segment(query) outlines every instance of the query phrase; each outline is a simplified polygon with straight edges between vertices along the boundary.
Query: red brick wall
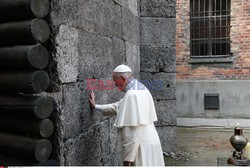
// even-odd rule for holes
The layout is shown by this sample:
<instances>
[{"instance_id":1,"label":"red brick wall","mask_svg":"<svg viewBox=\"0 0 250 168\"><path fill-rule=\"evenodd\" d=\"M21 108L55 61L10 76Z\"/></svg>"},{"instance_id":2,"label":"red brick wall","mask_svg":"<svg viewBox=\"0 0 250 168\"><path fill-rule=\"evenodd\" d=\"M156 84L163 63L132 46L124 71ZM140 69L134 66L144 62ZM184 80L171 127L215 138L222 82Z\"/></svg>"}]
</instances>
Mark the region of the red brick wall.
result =
<instances>
[{"instance_id":1,"label":"red brick wall","mask_svg":"<svg viewBox=\"0 0 250 168\"><path fill-rule=\"evenodd\" d=\"M190 0L176 0L176 17L177 21L176 42L176 53L177 75L177 79L195 79L199 80L206 79L223 79L227 80L231 79L248 80L250 79L250 0L231 0L231 30L230 35L231 41L231 51L233 55L234 59L233 64L224 64L220 66L213 66L206 64L202 64L194 66L188 62L190 55L190 50L189 46L190 42L190 34L189 3Z\"/></svg>"}]
</instances>

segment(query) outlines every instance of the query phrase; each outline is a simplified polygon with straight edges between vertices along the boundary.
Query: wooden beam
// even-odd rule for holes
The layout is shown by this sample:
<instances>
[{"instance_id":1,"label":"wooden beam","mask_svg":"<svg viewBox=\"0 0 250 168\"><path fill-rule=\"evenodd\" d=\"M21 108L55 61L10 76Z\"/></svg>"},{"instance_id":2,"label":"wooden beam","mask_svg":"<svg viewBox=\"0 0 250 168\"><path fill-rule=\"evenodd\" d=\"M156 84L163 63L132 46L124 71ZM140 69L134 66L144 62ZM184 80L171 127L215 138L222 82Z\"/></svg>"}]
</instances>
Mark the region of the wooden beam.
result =
<instances>
[{"instance_id":1,"label":"wooden beam","mask_svg":"<svg viewBox=\"0 0 250 168\"><path fill-rule=\"evenodd\" d=\"M26 160L35 160L41 162L46 161L49 157L51 154L52 149L52 145L50 141L46 139L34 139L26 137L10 134L0 132L0 153L2 154L6 154L15 157L22 158Z\"/></svg>"},{"instance_id":2,"label":"wooden beam","mask_svg":"<svg viewBox=\"0 0 250 168\"><path fill-rule=\"evenodd\" d=\"M0 92L4 92L17 93L19 92L24 93L40 93L46 90L50 82L49 76L48 76L47 72L46 72L42 70L36 70L38 71L26 72L0 72L0 80L1 78L0 87Z\"/></svg>"},{"instance_id":3,"label":"wooden beam","mask_svg":"<svg viewBox=\"0 0 250 168\"><path fill-rule=\"evenodd\" d=\"M1 154L0 152L0 165L3 166L7 167L10 166L30 166L35 164L33 163L37 163L38 165L37 161L31 161L27 160L29 161L22 159L19 158L21 157L14 158L10 156L9 156L5 153L6 154Z\"/></svg>"},{"instance_id":4,"label":"wooden beam","mask_svg":"<svg viewBox=\"0 0 250 168\"><path fill-rule=\"evenodd\" d=\"M49 7L50 5L48 0L1 0L0 7L0 22L14 21L19 20L25 20L33 18L42 18L46 16L49 12Z\"/></svg>"},{"instance_id":5,"label":"wooden beam","mask_svg":"<svg viewBox=\"0 0 250 168\"><path fill-rule=\"evenodd\" d=\"M20 45L32 45L38 43L42 43L46 42L49 38L50 34L50 30L48 25L44 20L37 18L32 20L15 22L11 22L0 24L0 46Z\"/></svg>"},{"instance_id":6,"label":"wooden beam","mask_svg":"<svg viewBox=\"0 0 250 168\"><path fill-rule=\"evenodd\" d=\"M1 132L5 132L19 134L25 136L25 135L34 136L32 137L38 136L41 138L47 138L51 136L54 130L54 126L51 120L47 119L41 120L31 120L14 116L0 116L0 130Z\"/></svg>"},{"instance_id":7,"label":"wooden beam","mask_svg":"<svg viewBox=\"0 0 250 168\"><path fill-rule=\"evenodd\" d=\"M29 46L20 46L8 47L0 48L0 69L12 69L10 70L19 69L43 69L48 65L49 59L49 54L46 48L41 45L33 45Z\"/></svg>"},{"instance_id":8,"label":"wooden beam","mask_svg":"<svg viewBox=\"0 0 250 168\"><path fill-rule=\"evenodd\" d=\"M7 94L9 95L0 94L0 115L15 116L23 117L31 119L43 119L47 118L52 114L53 108L53 99L52 97L44 96L29 96L14 94Z\"/></svg>"}]
</instances>

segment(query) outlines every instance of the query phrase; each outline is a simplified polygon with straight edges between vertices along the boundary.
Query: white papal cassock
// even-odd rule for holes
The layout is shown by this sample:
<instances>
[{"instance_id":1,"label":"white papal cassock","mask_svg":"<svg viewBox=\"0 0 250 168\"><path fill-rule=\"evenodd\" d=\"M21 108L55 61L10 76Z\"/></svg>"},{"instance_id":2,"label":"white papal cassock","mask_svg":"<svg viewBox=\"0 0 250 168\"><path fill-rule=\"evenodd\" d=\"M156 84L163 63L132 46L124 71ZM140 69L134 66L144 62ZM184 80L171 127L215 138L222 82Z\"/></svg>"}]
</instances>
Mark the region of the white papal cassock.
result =
<instances>
[{"instance_id":1,"label":"white papal cassock","mask_svg":"<svg viewBox=\"0 0 250 168\"><path fill-rule=\"evenodd\" d=\"M115 127L121 128L122 143L123 149L123 161L127 161L134 162L136 166L164 166L163 154L158 134L154 125L154 123L157 119L154 103L151 94L145 86L135 79L127 85L126 92L124 98L117 102L112 104L100 105L96 105L96 109L101 111L103 115L117 115L114 123Z\"/></svg>"}]
</instances>

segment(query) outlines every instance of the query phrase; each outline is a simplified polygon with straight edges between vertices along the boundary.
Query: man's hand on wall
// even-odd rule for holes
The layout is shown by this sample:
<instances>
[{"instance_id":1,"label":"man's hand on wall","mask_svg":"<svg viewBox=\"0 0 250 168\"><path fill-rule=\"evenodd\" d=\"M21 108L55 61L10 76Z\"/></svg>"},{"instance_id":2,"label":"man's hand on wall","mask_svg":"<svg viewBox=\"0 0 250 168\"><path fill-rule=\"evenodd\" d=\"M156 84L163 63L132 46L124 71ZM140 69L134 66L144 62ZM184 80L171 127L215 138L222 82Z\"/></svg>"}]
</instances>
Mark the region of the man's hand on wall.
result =
<instances>
[{"instance_id":1,"label":"man's hand on wall","mask_svg":"<svg viewBox=\"0 0 250 168\"><path fill-rule=\"evenodd\" d=\"M89 96L89 101L91 110L92 112L94 108L95 110L95 104L96 106L95 99L95 95L93 91L90 91Z\"/></svg>"}]
</instances>

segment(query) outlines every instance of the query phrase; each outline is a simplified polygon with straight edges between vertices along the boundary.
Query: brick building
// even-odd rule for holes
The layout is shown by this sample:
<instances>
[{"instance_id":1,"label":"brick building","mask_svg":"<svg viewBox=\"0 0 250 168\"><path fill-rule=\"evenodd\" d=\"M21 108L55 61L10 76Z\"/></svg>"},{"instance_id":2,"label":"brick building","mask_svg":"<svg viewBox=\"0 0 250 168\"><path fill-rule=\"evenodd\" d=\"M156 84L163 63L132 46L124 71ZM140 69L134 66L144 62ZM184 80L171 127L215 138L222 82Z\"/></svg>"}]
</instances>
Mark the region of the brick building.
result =
<instances>
[{"instance_id":1,"label":"brick building","mask_svg":"<svg viewBox=\"0 0 250 168\"><path fill-rule=\"evenodd\" d=\"M250 1L246 0L176 0L176 18L177 22L176 41L177 88L177 112L180 117L232 117L236 118L241 117L250 117L250 91L249 87L250 73L250 12Z\"/></svg>"}]
</instances>

